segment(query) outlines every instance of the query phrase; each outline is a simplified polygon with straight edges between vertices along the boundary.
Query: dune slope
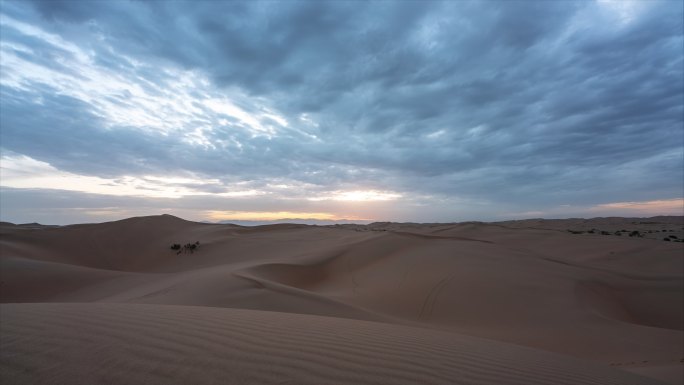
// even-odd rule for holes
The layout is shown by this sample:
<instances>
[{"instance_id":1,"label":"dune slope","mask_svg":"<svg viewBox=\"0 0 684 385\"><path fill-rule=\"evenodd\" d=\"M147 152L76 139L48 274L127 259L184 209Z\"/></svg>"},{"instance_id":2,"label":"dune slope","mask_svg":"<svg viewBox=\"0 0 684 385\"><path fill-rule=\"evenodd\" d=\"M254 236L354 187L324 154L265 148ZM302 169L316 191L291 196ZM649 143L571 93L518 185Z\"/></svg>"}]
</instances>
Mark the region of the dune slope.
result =
<instances>
[{"instance_id":1,"label":"dune slope","mask_svg":"<svg viewBox=\"0 0 684 385\"><path fill-rule=\"evenodd\" d=\"M587 229L601 228L637 230L647 234L679 234L682 230L682 218L523 221L499 223L421 224L378 223L364 226L353 225L329 226L278 225L254 227L202 224L166 215L128 219L109 223L55 227L0 224L0 303L54 303L56 308L73 309L66 303L94 303L90 311L108 313L107 305L140 304L141 313L179 305L189 309L216 308L257 310L347 319L339 322L374 321L388 325L425 329L461 337L466 335L525 346L590 361L606 367L631 371L676 384L683 382L684 334L684 243L648 238L588 233ZM192 254L170 250L170 244L200 242L200 248ZM16 336L0 326L3 347ZM27 305L19 305L12 311L30 319ZM37 333L32 328L22 339ZM49 308L36 305L40 313Z\"/></svg>"},{"instance_id":2,"label":"dune slope","mask_svg":"<svg viewBox=\"0 0 684 385\"><path fill-rule=\"evenodd\" d=\"M352 384L463 384L590 385L646 385L660 382L620 371L531 349L475 338L420 329L354 320L262 311L154 305L106 304L12 304L1 306L2 346L0 362L3 384L84 384L107 383L148 384Z\"/></svg>"}]
</instances>

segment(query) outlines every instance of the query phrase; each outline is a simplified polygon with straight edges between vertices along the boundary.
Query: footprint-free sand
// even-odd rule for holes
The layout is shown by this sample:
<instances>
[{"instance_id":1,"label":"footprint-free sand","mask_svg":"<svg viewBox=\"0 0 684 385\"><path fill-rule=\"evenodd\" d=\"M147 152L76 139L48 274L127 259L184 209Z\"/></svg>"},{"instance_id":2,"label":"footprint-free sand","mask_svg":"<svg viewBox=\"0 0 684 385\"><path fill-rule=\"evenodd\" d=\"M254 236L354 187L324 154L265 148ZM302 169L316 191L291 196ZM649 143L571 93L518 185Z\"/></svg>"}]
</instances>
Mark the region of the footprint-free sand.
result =
<instances>
[{"instance_id":1,"label":"footprint-free sand","mask_svg":"<svg viewBox=\"0 0 684 385\"><path fill-rule=\"evenodd\" d=\"M334 226L277 225L250 227L197 223L165 215L94 224L60 226L0 224L0 384L545 384L682 384L684 351L684 254L683 217L534 220L491 223L338 225ZM170 250L172 244L200 243L195 252Z\"/></svg>"}]
</instances>

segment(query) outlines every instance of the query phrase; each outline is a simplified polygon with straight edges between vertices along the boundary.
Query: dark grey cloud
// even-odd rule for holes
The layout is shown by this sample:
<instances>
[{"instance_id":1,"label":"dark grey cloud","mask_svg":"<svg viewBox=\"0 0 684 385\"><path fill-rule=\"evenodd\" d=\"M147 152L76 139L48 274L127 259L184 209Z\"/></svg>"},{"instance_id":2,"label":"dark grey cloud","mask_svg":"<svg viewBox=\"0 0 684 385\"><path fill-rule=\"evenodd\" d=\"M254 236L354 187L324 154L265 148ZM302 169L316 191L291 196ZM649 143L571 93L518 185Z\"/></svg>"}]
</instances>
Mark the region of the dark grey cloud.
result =
<instances>
[{"instance_id":1,"label":"dark grey cloud","mask_svg":"<svg viewBox=\"0 0 684 385\"><path fill-rule=\"evenodd\" d=\"M123 76L151 96L166 98L179 72L192 71L208 78L206 89L186 91L196 112L187 112L174 130L162 134L141 124L112 123L98 102L62 92L68 81L47 86L38 80L20 87L2 82L2 148L79 174L111 177L171 173L184 170L228 184L242 182L263 188L276 179L309 184L322 191L359 187L433 196L478 199L515 206L603 203L613 200L663 199L682 196L684 132L683 5L672 1L600 3L588 1L412 2L142 2L33 1L3 3L3 14L61 38L87 52L94 67ZM20 59L78 79L80 69L68 67L78 53L8 24L2 26L2 42ZM255 134L236 116L211 110L200 100L238 92L233 104L275 131L270 135ZM136 107L132 94L121 92L102 99L128 109ZM200 128L210 147L191 142L191 133ZM172 118L174 105L157 107L155 116ZM264 105L288 122L287 126L264 113ZM218 187L213 185L194 188L216 193ZM30 52L14 46L32 46Z\"/></svg>"}]
</instances>

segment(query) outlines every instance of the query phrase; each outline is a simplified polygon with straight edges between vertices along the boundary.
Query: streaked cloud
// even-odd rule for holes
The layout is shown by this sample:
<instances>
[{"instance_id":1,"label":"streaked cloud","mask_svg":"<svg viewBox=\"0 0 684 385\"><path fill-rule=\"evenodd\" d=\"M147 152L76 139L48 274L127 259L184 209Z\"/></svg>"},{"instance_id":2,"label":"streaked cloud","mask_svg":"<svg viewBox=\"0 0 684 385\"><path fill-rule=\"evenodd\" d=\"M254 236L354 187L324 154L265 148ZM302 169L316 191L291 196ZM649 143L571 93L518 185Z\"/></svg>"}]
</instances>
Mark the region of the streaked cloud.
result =
<instances>
[{"instance_id":1,"label":"streaked cloud","mask_svg":"<svg viewBox=\"0 0 684 385\"><path fill-rule=\"evenodd\" d=\"M4 1L0 10L0 126L3 198L19 205L10 219L31 215L20 194L41 200L63 214L62 204L36 192L62 190L71 197L86 195L109 215L169 209L181 216L210 211L320 213L352 218L407 221L440 221L500 218L503 214L538 213L574 216L595 214L590 208L638 212L628 206L605 206L607 202L642 202L681 199L684 174L684 99L683 6L680 1L599 1L399 2L210 2L138 2ZM91 196L127 199L111 206Z\"/></svg>"},{"instance_id":2,"label":"streaked cloud","mask_svg":"<svg viewBox=\"0 0 684 385\"><path fill-rule=\"evenodd\" d=\"M221 184L219 180L211 180L188 177L168 177L144 175L140 176L121 176L115 179L108 179L97 177L80 175L58 170L49 164L24 156L1 156L0 161L0 172L2 176L1 186L14 188L33 189L59 189L69 191L117 196L123 196L165 198L177 198L193 195L212 195L228 197L235 197L260 195L260 191L252 190L230 190ZM206 187L215 187L212 193L207 192ZM197 190L193 186L201 187L205 190Z\"/></svg>"},{"instance_id":3,"label":"streaked cloud","mask_svg":"<svg viewBox=\"0 0 684 385\"><path fill-rule=\"evenodd\" d=\"M394 200L401 198L401 194L386 191L364 190L355 190L351 191L334 191L328 194L320 196L307 198L310 200L319 201L331 200L342 201L358 201L362 202L369 201L385 201Z\"/></svg>"}]
</instances>

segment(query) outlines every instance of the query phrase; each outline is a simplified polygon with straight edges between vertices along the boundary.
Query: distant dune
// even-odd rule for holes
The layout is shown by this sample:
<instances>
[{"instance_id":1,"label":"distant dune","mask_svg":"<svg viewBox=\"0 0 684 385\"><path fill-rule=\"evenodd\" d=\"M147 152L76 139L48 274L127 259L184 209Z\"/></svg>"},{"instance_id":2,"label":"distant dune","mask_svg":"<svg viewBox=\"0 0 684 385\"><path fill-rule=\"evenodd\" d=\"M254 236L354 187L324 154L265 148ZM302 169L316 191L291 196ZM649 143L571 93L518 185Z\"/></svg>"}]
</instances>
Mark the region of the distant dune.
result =
<instances>
[{"instance_id":1,"label":"distant dune","mask_svg":"<svg viewBox=\"0 0 684 385\"><path fill-rule=\"evenodd\" d=\"M383 223L318 226L283 224L250 227L189 222L166 214L98 224L60 226L0 224L0 384L86 384L109 383L144 384L548 384L682 384L684 356L684 217L612 218L507 221L494 223L412 224ZM200 242L195 252L171 250L170 245Z\"/></svg>"}]
</instances>

